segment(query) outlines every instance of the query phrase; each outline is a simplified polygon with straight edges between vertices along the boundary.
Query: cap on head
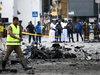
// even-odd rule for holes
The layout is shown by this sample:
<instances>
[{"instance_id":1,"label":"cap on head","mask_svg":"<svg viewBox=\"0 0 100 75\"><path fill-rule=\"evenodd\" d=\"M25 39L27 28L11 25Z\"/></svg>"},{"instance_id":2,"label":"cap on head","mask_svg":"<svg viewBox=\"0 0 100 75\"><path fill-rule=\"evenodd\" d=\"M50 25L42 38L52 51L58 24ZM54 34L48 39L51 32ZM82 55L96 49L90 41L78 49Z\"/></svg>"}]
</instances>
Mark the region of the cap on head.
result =
<instances>
[{"instance_id":1,"label":"cap on head","mask_svg":"<svg viewBox=\"0 0 100 75\"><path fill-rule=\"evenodd\" d=\"M77 21L80 22L80 20Z\"/></svg>"},{"instance_id":2,"label":"cap on head","mask_svg":"<svg viewBox=\"0 0 100 75\"><path fill-rule=\"evenodd\" d=\"M73 19L69 18L68 21L71 21Z\"/></svg>"},{"instance_id":3,"label":"cap on head","mask_svg":"<svg viewBox=\"0 0 100 75\"><path fill-rule=\"evenodd\" d=\"M54 20L51 21L54 22Z\"/></svg>"},{"instance_id":4,"label":"cap on head","mask_svg":"<svg viewBox=\"0 0 100 75\"><path fill-rule=\"evenodd\" d=\"M20 23L22 23L21 19L19 22Z\"/></svg>"},{"instance_id":5,"label":"cap on head","mask_svg":"<svg viewBox=\"0 0 100 75\"><path fill-rule=\"evenodd\" d=\"M64 17L64 21L67 21L69 19L65 18Z\"/></svg>"},{"instance_id":6,"label":"cap on head","mask_svg":"<svg viewBox=\"0 0 100 75\"><path fill-rule=\"evenodd\" d=\"M89 20L86 20L86 22L89 22Z\"/></svg>"},{"instance_id":7,"label":"cap on head","mask_svg":"<svg viewBox=\"0 0 100 75\"><path fill-rule=\"evenodd\" d=\"M61 20L58 20L58 22L61 22Z\"/></svg>"}]
</instances>

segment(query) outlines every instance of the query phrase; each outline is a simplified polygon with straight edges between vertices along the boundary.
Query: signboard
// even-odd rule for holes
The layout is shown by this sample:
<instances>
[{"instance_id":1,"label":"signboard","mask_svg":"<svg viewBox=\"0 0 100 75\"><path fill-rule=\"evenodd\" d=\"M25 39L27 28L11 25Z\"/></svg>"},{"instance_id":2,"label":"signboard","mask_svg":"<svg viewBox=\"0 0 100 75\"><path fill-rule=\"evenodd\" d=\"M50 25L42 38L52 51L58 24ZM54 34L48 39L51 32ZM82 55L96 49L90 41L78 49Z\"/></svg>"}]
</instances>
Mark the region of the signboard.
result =
<instances>
[{"instance_id":1,"label":"signboard","mask_svg":"<svg viewBox=\"0 0 100 75\"><path fill-rule=\"evenodd\" d=\"M100 3L100 0L95 0L96 3Z\"/></svg>"},{"instance_id":2,"label":"signboard","mask_svg":"<svg viewBox=\"0 0 100 75\"><path fill-rule=\"evenodd\" d=\"M38 17L38 12L34 11L33 13L32 11L32 17Z\"/></svg>"},{"instance_id":3,"label":"signboard","mask_svg":"<svg viewBox=\"0 0 100 75\"><path fill-rule=\"evenodd\" d=\"M100 15L99 13L99 17L100 19Z\"/></svg>"},{"instance_id":4,"label":"signboard","mask_svg":"<svg viewBox=\"0 0 100 75\"><path fill-rule=\"evenodd\" d=\"M0 32L3 32L4 28L4 26L0 26Z\"/></svg>"},{"instance_id":5,"label":"signboard","mask_svg":"<svg viewBox=\"0 0 100 75\"><path fill-rule=\"evenodd\" d=\"M72 12L68 12L69 15L74 15L74 11L70 11Z\"/></svg>"},{"instance_id":6,"label":"signboard","mask_svg":"<svg viewBox=\"0 0 100 75\"><path fill-rule=\"evenodd\" d=\"M93 21L98 19L94 17L93 17L91 18L89 18L89 22L95 22Z\"/></svg>"}]
</instances>

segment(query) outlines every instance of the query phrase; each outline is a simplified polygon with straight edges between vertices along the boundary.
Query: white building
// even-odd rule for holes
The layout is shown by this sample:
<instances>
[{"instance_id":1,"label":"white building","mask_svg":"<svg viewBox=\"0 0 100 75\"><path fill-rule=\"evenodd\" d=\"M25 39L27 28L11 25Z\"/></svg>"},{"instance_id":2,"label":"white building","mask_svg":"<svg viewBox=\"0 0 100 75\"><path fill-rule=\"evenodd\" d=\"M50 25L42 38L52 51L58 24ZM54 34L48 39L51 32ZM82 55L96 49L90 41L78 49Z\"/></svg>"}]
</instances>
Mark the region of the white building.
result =
<instances>
[{"instance_id":1,"label":"white building","mask_svg":"<svg viewBox=\"0 0 100 75\"><path fill-rule=\"evenodd\" d=\"M17 2L13 0L0 0L0 6L2 9L0 12L2 15L1 17L4 18L8 18L8 21L11 22L12 22L12 19L14 15L17 16L17 8L18 7L14 6L18 4L14 4ZM16 11L16 12L15 13L15 11Z\"/></svg>"},{"instance_id":2,"label":"white building","mask_svg":"<svg viewBox=\"0 0 100 75\"><path fill-rule=\"evenodd\" d=\"M22 23L22 24L24 28L25 29L28 24L29 21L32 21L35 26L37 23L37 21L42 21L41 17L40 19L40 14L42 14L42 0L0 0L0 2L3 2L1 3L0 4L0 6L2 9L0 12L2 15L1 17L4 18L8 18L8 21L11 22L12 22L13 16L17 16L19 19L20 20L24 21ZM38 17L32 17L32 12L38 12ZM18 10L20 13L18 16L17 12Z\"/></svg>"}]
</instances>

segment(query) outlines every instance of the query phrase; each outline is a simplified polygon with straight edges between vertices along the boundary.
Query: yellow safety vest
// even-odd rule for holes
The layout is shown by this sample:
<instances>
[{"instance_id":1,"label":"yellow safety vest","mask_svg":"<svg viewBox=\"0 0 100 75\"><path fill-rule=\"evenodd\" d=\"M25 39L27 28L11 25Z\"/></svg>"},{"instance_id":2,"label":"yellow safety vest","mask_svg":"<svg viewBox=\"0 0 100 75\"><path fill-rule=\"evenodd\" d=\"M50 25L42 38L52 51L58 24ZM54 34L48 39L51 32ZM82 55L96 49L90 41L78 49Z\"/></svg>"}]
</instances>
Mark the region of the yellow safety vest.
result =
<instances>
[{"instance_id":1,"label":"yellow safety vest","mask_svg":"<svg viewBox=\"0 0 100 75\"><path fill-rule=\"evenodd\" d=\"M20 45L20 41L19 40L12 37L8 34L8 30L7 33L7 41L6 45ZM19 38L20 29L18 25L17 24L17 29L14 24L9 25L11 26L12 30L12 34L13 34L17 37Z\"/></svg>"}]
</instances>

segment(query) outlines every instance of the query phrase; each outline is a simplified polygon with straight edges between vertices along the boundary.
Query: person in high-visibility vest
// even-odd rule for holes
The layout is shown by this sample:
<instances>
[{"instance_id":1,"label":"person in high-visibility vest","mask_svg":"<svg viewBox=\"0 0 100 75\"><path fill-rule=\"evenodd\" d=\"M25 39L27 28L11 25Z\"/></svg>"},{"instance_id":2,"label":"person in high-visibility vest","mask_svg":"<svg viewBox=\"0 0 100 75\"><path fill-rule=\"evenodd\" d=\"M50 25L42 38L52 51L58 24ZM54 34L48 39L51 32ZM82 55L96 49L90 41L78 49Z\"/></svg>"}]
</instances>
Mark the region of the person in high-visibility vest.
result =
<instances>
[{"instance_id":1,"label":"person in high-visibility vest","mask_svg":"<svg viewBox=\"0 0 100 75\"><path fill-rule=\"evenodd\" d=\"M6 46L7 44L7 50L5 55L2 61L2 69L5 69L7 60L8 60L8 58L12 51L14 50L18 55L21 60L21 63L25 71L26 70L30 69L33 67L28 67L27 64L26 59L25 59L20 47L20 41L24 40L21 38L20 37L19 33L20 35L20 29L18 25L17 26L18 22L18 18L16 17L13 18L13 23L12 24L8 26L7 31L7 41Z\"/></svg>"},{"instance_id":2,"label":"person in high-visibility vest","mask_svg":"<svg viewBox=\"0 0 100 75\"><path fill-rule=\"evenodd\" d=\"M44 36L46 32L46 30L45 30L47 25L46 22L43 22L42 27L43 25L42 32Z\"/></svg>"},{"instance_id":3,"label":"person in high-visibility vest","mask_svg":"<svg viewBox=\"0 0 100 75\"><path fill-rule=\"evenodd\" d=\"M41 34L44 35L43 32L43 30L44 26L42 24L41 29Z\"/></svg>"}]
</instances>

